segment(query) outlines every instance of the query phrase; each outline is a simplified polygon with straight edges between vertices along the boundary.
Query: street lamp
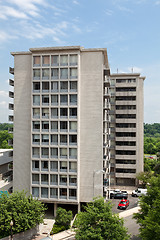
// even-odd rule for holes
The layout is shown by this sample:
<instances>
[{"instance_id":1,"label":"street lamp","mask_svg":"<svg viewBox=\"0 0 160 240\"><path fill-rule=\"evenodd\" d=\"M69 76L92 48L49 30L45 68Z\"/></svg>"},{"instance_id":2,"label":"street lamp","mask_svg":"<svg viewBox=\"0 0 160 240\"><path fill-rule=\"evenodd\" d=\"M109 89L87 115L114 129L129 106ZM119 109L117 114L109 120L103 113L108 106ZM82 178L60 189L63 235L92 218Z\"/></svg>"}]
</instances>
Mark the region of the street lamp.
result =
<instances>
[{"instance_id":1,"label":"street lamp","mask_svg":"<svg viewBox=\"0 0 160 240\"><path fill-rule=\"evenodd\" d=\"M13 233L12 229L13 225L13 221L11 220L10 224L11 230L11 240L13 240Z\"/></svg>"},{"instance_id":2,"label":"street lamp","mask_svg":"<svg viewBox=\"0 0 160 240\"><path fill-rule=\"evenodd\" d=\"M93 198L94 196L94 191L95 183L94 185L95 179L95 174L98 173L96 174L101 173L105 173L105 171L103 170L96 170L98 171L94 170L93 173Z\"/></svg>"}]
</instances>

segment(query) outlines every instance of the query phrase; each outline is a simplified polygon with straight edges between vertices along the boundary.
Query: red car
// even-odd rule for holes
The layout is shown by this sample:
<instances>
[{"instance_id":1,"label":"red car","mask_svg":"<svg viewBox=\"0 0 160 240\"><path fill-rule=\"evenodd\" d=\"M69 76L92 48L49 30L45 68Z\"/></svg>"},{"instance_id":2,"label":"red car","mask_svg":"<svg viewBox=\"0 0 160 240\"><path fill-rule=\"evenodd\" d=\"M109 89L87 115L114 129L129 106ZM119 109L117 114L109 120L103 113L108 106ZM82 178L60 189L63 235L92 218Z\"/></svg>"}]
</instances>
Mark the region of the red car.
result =
<instances>
[{"instance_id":1,"label":"red car","mask_svg":"<svg viewBox=\"0 0 160 240\"><path fill-rule=\"evenodd\" d=\"M126 209L129 205L129 200L125 199L123 199L119 202L118 207L118 209Z\"/></svg>"}]
</instances>

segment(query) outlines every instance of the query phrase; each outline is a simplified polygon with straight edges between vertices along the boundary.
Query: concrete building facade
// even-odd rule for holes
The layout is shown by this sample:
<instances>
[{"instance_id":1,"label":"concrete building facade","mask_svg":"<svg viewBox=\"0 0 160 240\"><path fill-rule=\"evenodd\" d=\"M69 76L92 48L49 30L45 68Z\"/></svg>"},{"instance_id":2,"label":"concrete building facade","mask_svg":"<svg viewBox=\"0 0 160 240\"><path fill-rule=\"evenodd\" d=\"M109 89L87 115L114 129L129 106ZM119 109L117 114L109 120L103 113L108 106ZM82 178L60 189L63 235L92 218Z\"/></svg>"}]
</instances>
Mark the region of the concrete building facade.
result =
<instances>
[{"instance_id":1,"label":"concrete building facade","mask_svg":"<svg viewBox=\"0 0 160 240\"><path fill-rule=\"evenodd\" d=\"M88 202L92 200L94 196L103 195L103 181L107 186L114 185L124 185L129 182L124 179L131 179L130 184L135 184L135 177L137 172L143 170L143 159L142 155L143 147L143 79L139 74L121 75L110 75L107 53L107 49L85 49L79 46L70 47L33 48L26 52L15 52L11 53L14 57L14 69L10 68L10 73L14 74L14 81L10 79L10 85L14 87L14 93L10 91L10 96L14 98L14 115L9 116L9 120L14 120L14 128L13 132L14 138L13 146L14 150L13 160L13 167L14 171L13 184L14 190L27 190L35 197L47 203L54 203L55 208L60 204L68 204L80 206L80 203ZM121 97L129 96L128 100L117 99ZM130 169L135 171L125 172L120 169ZM136 96L135 102L132 101L132 96ZM130 78L135 80L130 82ZM125 81L119 82L120 79ZM132 159L133 152L135 153Z\"/></svg>"}]
</instances>

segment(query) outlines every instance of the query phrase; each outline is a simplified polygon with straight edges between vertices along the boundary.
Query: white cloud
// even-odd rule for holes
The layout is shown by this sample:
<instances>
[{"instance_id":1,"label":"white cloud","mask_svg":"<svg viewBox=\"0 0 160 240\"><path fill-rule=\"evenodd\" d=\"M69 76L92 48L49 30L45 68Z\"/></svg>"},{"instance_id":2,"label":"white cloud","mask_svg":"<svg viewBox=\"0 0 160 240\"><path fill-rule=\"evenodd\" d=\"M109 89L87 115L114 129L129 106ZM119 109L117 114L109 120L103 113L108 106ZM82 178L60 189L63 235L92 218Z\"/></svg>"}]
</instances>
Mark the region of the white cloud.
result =
<instances>
[{"instance_id":1,"label":"white cloud","mask_svg":"<svg viewBox=\"0 0 160 240\"><path fill-rule=\"evenodd\" d=\"M156 5L160 5L160 1L156 1L155 4Z\"/></svg>"},{"instance_id":2,"label":"white cloud","mask_svg":"<svg viewBox=\"0 0 160 240\"><path fill-rule=\"evenodd\" d=\"M79 5L79 2L77 0L73 0L73 3L77 5Z\"/></svg>"},{"instance_id":3,"label":"white cloud","mask_svg":"<svg viewBox=\"0 0 160 240\"><path fill-rule=\"evenodd\" d=\"M109 16L112 16L113 15L113 11L109 9L107 9L106 11L105 9L105 14Z\"/></svg>"},{"instance_id":4,"label":"white cloud","mask_svg":"<svg viewBox=\"0 0 160 240\"><path fill-rule=\"evenodd\" d=\"M0 107L3 108L7 108L8 107L8 103L5 101L1 101L0 103Z\"/></svg>"},{"instance_id":5,"label":"white cloud","mask_svg":"<svg viewBox=\"0 0 160 240\"><path fill-rule=\"evenodd\" d=\"M13 8L14 7L5 6L1 6L0 11L0 18L5 19L7 19L9 17L20 18L24 19L28 18L26 14Z\"/></svg>"},{"instance_id":6,"label":"white cloud","mask_svg":"<svg viewBox=\"0 0 160 240\"><path fill-rule=\"evenodd\" d=\"M0 96L5 97L9 97L9 93L6 91L2 91L4 90L0 91Z\"/></svg>"}]
</instances>

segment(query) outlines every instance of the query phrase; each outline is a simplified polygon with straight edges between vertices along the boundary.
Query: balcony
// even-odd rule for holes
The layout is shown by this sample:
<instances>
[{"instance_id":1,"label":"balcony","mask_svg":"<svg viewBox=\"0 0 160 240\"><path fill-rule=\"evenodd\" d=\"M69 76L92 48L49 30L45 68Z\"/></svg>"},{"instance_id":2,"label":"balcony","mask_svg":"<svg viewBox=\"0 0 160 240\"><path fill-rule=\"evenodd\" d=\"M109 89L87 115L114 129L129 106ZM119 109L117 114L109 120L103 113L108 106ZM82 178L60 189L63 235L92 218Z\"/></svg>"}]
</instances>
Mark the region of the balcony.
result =
<instances>
[{"instance_id":1,"label":"balcony","mask_svg":"<svg viewBox=\"0 0 160 240\"><path fill-rule=\"evenodd\" d=\"M9 84L10 86L14 86L14 80L10 79L9 80Z\"/></svg>"},{"instance_id":2,"label":"balcony","mask_svg":"<svg viewBox=\"0 0 160 240\"><path fill-rule=\"evenodd\" d=\"M13 122L14 120L14 116L13 115L9 115L9 121Z\"/></svg>"},{"instance_id":3,"label":"balcony","mask_svg":"<svg viewBox=\"0 0 160 240\"><path fill-rule=\"evenodd\" d=\"M111 106L110 103L105 103L103 108L105 109L103 110L110 110Z\"/></svg>"},{"instance_id":4,"label":"balcony","mask_svg":"<svg viewBox=\"0 0 160 240\"><path fill-rule=\"evenodd\" d=\"M14 110L14 104L10 103L9 104L9 110Z\"/></svg>"},{"instance_id":5,"label":"balcony","mask_svg":"<svg viewBox=\"0 0 160 240\"><path fill-rule=\"evenodd\" d=\"M13 128L8 128L8 133L12 134L13 132Z\"/></svg>"},{"instance_id":6,"label":"balcony","mask_svg":"<svg viewBox=\"0 0 160 240\"><path fill-rule=\"evenodd\" d=\"M111 94L107 92L104 92L104 97L106 98L110 98L111 96Z\"/></svg>"},{"instance_id":7,"label":"balcony","mask_svg":"<svg viewBox=\"0 0 160 240\"><path fill-rule=\"evenodd\" d=\"M8 146L12 146L13 148L13 139L9 139L8 142Z\"/></svg>"},{"instance_id":8,"label":"balcony","mask_svg":"<svg viewBox=\"0 0 160 240\"><path fill-rule=\"evenodd\" d=\"M9 96L10 98L14 98L14 92L10 91L9 92Z\"/></svg>"},{"instance_id":9,"label":"balcony","mask_svg":"<svg viewBox=\"0 0 160 240\"><path fill-rule=\"evenodd\" d=\"M9 68L9 73L14 75L14 68L10 67Z\"/></svg>"}]
</instances>

